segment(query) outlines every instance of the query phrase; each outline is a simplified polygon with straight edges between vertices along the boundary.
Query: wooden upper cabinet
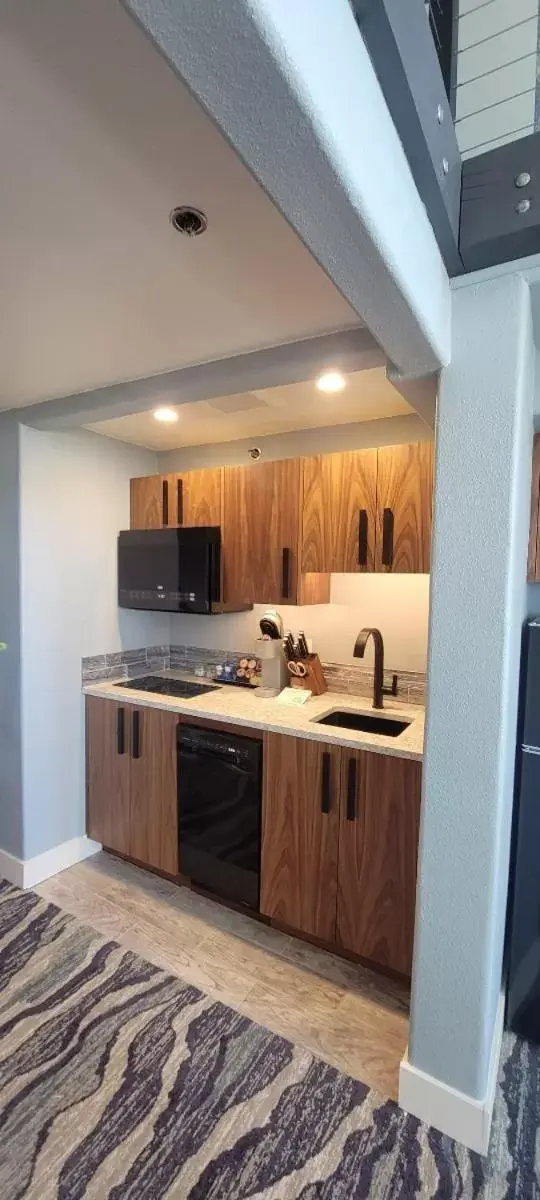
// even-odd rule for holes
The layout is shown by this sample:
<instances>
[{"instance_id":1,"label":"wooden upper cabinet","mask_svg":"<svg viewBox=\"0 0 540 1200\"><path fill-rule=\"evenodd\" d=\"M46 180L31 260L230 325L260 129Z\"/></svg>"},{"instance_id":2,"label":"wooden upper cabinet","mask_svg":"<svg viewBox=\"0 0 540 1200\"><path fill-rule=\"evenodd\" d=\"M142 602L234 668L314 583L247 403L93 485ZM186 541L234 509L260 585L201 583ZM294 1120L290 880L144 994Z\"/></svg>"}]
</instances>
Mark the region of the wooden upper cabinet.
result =
<instances>
[{"instance_id":1,"label":"wooden upper cabinet","mask_svg":"<svg viewBox=\"0 0 540 1200\"><path fill-rule=\"evenodd\" d=\"M412 965L421 788L421 763L388 755L343 749L342 757L337 924L337 941L344 949L410 976Z\"/></svg>"},{"instance_id":2,"label":"wooden upper cabinet","mask_svg":"<svg viewBox=\"0 0 540 1200\"><path fill-rule=\"evenodd\" d=\"M126 855L130 854L130 706L88 695L86 699L86 771L87 793L87 831L90 836L110 849Z\"/></svg>"},{"instance_id":3,"label":"wooden upper cabinet","mask_svg":"<svg viewBox=\"0 0 540 1200\"><path fill-rule=\"evenodd\" d=\"M309 604L329 602L331 572L428 572L430 568L433 444L425 442L413 445L396 446L222 468L197 470L174 474L131 479L131 528L154 528L182 525L221 525L222 534L222 601L230 606L254 603L279 604Z\"/></svg>"},{"instance_id":4,"label":"wooden upper cabinet","mask_svg":"<svg viewBox=\"0 0 540 1200\"><path fill-rule=\"evenodd\" d=\"M221 526L223 509L223 472L221 468L188 471L175 477L176 487L176 524L190 526Z\"/></svg>"},{"instance_id":5,"label":"wooden upper cabinet","mask_svg":"<svg viewBox=\"0 0 540 1200\"><path fill-rule=\"evenodd\" d=\"M303 515L301 568L305 572L348 572L373 571L375 563L377 458L377 450L363 450L311 457L303 460Z\"/></svg>"},{"instance_id":6,"label":"wooden upper cabinet","mask_svg":"<svg viewBox=\"0 0 540 1200\"><path fill-rule=\"evenodd\" d=\"M329 597L329 580L309 578L304 581L299 575L299 559L301 487L301 465L299 460L288 459L249 466L224 468L223 507L223 526L224 601L228 603L324 603Z\"/></svg>"},{"instance_id":7,"label":"wooden upper cabinet","mask_svg":"<svg viewBox=\"0 0 540 1200\"><path fill-rule=\"evenodd\" d=\"M433 443L429 441L416 444L386 447L378 449L377 499L376 570L397 573L426 573L430 572L433 475Z\"/></svg>"},{"instance_id":8,"label":"wooden upper cabinet","mask_svg":"<svg viewBox=\"0 0 540 1200\"><path fill-rule=\"evenodd\" d=\"M133 478L130 482L130 529L143 529L162 528L165 523L164 518L164 504L165 488L170 477L157 475Z\"/></svg>"},{"instance_id":9,"label":"wooden upper cabinet","mask_svg":"<svg viewBox=\"0 0 540 1200\"><path fill-rule=\"evenodd\" d=\"M334 941L336 921L339 818L340 750L312 740L266 733L264 741L263 820L261 865L261 911L285 925L327 941Z\"/></svg>"},{"instance_id":10,"label":"wooden upper cabinet","mask_svg":"<svg viewBox=\"0 0 540 1200\"><path fill-rule=\"evenodd\" d=\"M540 434L536 433L534 437L533 448L533 457L530 523L527 580L532 583L540 581L540 547L539 543L540 537Z\"/></svg>"},{"instance_id":11,"label":"wooden upper cabinet","mask_svg":"<svg viewBox=\"0 0 540 1200\"><path fill-rule=\"evenodd\" d=\"M157 475L131 479L131 529L138 529L186 526L220 525L222 518L222 472L220 468L165 475Z\"/></svg>"},{"instance_id":12,"label":"wooden upper cabinet","mask_svg":"<svg viewBox=\"0 0 540 1200\"><path fill-rule=\"evenodd\" d=\"M131 724L130 794L131 798L131 821L130 856L154 868L173 875L178 873L178 851L176 733L178 718L175 713L148 707L132 708L130 715Z\"/></svg>"}]
</instances>

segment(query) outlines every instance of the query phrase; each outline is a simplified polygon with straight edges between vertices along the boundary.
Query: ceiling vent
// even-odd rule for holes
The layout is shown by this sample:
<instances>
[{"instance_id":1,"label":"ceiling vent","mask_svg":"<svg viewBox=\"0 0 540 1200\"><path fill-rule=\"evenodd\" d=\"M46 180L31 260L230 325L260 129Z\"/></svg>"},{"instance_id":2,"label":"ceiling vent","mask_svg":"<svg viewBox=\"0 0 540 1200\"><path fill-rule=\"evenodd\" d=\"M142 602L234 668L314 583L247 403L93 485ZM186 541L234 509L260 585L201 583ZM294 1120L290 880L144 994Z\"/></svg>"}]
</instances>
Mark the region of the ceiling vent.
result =
<instances>
[{"instance_id":1,"label":"ceiling vent","mask_svg":"<svg viewBox=\"0 0 540 1200\"><path fill-rule=\"evenodd\" d=\"M174 229L185 236L193 238L200 235L206 231L208 223L206 216L202 211L188 206L179 206L174 208L170 214L170 220Z\"/></svg>"},{"instance_id":2,"label":"ceiling vent","mask_svg":"<svg viewBox=\"0 0 540 1200\"><path fill-rule=\"evenodd\" d=\"M267 403L262 399L257 396L250 393L245 393L241 394L235 394L206 401L209 407L223 414L230 414L249 411L268 407Z\"/></svg>"}]
</instances>

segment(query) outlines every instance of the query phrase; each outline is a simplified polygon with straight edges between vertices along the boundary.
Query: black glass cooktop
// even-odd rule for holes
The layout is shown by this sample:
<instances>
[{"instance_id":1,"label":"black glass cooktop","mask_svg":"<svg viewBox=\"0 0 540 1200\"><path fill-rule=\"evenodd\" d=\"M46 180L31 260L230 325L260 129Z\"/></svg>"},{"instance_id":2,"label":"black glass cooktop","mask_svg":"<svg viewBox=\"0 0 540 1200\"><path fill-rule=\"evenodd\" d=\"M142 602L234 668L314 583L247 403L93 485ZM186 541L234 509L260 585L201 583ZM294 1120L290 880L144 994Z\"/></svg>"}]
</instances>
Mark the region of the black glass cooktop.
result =
<instances>
[{"instance_id":1,"label":"black glass cooktop","mask_svg":"<svg viewBox=\"0 0 540 1200\"><path fill-rule=\"evenodd\" d=\"M178 679L149 675L151 676L138 677L119 683L113 686L133 689L181 698L192 698L217 689L219 685L204 684Z\"/></svg>"}]
</instances>

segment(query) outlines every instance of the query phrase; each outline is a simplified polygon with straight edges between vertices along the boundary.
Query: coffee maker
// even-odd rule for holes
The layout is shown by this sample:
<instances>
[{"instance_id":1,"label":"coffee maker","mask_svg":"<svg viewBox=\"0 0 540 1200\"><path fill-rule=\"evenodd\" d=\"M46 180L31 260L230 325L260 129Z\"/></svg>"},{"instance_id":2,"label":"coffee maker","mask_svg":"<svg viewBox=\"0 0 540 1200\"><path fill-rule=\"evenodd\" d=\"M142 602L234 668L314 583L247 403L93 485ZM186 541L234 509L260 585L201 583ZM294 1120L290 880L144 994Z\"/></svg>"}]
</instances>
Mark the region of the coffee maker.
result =
<instances>
[{"instance_id":1,"label":"coffee maker","mask_svg":"<svg viewBox=\"0 0 540 1200\"><path fill-rule=\"evenodd\" d=\"M289 677L283 647L283 624L280 613L272 609L264 613L260 621L261 637L256 640L255 644L257 657L261 660L261 673L262 683L254 692L260 698L271 698L277 696L289 682Z\"/></svg>"}]
</instances>

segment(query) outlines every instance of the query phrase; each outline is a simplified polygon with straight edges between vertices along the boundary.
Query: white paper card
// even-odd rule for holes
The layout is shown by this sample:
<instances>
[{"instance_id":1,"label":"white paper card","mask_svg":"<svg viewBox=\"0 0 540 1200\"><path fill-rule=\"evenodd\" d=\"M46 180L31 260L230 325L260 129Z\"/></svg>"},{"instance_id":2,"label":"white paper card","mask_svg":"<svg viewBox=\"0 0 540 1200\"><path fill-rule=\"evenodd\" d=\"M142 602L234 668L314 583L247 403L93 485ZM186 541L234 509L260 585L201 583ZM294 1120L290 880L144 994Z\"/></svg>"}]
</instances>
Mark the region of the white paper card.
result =
<instances>
[{"instance_id":1,"label":"white paper card","mask_svg":"<svg viewBox=\"0 0 540 1200\"><path fill-rule=\"evenodd\" d=\"M291 706L302 705L311 697L312 693L310 689L294 689L289 686L289 687L284 688L277 698L280 703Z\"/></svg>"}]
</instances>

